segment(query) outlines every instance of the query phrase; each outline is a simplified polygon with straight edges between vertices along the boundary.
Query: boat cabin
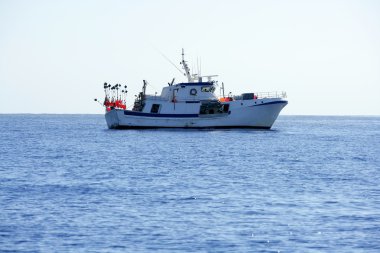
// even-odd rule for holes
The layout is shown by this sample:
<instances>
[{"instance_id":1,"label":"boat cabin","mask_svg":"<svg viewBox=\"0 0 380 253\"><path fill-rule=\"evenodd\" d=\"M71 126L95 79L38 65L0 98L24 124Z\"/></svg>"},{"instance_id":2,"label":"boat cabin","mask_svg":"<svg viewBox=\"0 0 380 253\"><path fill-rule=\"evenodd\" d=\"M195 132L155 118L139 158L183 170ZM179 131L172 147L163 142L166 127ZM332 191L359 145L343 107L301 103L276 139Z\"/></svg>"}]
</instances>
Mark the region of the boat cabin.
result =
<instances>
[{"instance_id":1,"label":"boat cabin","mask_svg":"<svg viewBox=\"0 0 380 253\"><path fill-rule=\"evenodd\" d=\"M164 87L160 95L146 95L142 93L137 97L133 111L146 113L165 114L195 114L200 115L217 114L228 113L229 104L223 105L214 94L215 88L215 81L209 82L202 82L180 83Z\"/></svg>"}]
</instances>

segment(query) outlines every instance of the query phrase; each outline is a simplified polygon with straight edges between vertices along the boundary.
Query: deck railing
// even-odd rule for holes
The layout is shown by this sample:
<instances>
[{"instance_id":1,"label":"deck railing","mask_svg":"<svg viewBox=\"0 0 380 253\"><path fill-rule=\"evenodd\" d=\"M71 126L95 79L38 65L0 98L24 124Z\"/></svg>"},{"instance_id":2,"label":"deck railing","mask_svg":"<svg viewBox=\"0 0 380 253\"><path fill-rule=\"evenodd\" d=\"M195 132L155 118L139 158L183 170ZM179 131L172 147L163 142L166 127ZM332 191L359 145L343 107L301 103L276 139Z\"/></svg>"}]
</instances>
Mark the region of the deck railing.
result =
<instances>
[{"instance_id":1,"label":"deck railing","mask_svg":"<svg viewBox=\"0 0 380 253\"><path fill-rule=\"evenodd\" d=\"M255 92L254 95L258 97L256 98L287 98L287 96L286 92L282 91L278 92L280 91L273 91L271 92Z\"/></svg>"},{"instance_id":2,"label":"deck railing","mask_svg":"<svg viewBox=\"0 0 380 253\"><path fill-rule=\"evenodd\" d=\"M286 92L282 91L280 92L276 91L272 91L274 92L254 92L253 95L254 99L272 98L285 98L287 97ZM243 95L234 95L236 96L232 96L233 100L243 100Z\"/></svg>"}]
</instances>

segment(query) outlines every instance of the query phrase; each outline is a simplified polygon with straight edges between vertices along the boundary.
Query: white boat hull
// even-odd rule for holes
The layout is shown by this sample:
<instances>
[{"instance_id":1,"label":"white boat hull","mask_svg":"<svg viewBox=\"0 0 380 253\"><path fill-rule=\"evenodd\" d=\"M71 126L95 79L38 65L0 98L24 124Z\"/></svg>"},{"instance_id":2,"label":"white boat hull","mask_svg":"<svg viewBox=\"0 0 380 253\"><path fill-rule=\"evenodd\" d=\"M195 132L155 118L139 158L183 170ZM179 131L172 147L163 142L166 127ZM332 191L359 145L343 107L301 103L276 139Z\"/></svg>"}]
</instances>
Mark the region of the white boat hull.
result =
<instances>
[{"instance_id":1,"label":"white boat hull","mask_svg":"<svg viewBox=\"0 0 380 253\"><path fill-rule=\"evenodd\" d=\"M287 105L287 101L282 99L260 99L258 100L240 100L229 102L230 108L229 113L217 114L209 114L205 115L197 114L163 114L145 113L119 109L114 109L106 113L105 117L107 124L110 129L123 129L146 128L231 128L235 127L246 128L255 128L270 129L274 123L282 109Z\"/></svg>"}]
</instances>

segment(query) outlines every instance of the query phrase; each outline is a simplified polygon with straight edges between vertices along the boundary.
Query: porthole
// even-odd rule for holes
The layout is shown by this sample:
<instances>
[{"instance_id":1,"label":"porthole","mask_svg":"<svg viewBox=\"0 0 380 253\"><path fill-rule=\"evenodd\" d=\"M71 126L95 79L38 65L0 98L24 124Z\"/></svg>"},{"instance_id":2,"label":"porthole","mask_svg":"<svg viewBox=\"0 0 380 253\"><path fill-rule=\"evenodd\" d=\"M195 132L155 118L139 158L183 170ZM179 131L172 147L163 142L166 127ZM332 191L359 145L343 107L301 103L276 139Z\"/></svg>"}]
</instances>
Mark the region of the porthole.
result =
<instances>
[{"instance_id":1,"label":"porthole","mask_svg":"<svg viewBox=\"0 0 380 253\"><path fill-rule=\"evenodd\" d=\"M194 95L193 96L197 95L197 90L193 88L193 89L190 90L190 95Z\"/></svg>"}]
</instances>

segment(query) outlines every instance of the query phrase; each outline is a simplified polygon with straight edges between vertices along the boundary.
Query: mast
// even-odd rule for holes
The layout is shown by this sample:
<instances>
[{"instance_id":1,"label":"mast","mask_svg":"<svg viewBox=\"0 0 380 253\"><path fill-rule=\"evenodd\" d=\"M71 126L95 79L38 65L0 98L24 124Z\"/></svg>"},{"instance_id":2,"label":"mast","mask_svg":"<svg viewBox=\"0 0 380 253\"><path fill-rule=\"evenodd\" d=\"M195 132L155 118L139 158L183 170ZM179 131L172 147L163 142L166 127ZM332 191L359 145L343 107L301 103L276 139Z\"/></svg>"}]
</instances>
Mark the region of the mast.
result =
<instances>
[{"instance_id":1,"label":"mast","mask_svg":"<svg viewBox=\"0 0 380 253\"><path fill-rule=\"evenodd\" d=\"M143 80L142 96L143 94L145 97L146 91L147 81L145 80Z\"/></svg>"},{"instance_id":2,"label":"mast","mask_svg":"<svg viewBox=\"0 0 380 253\"><path fill-rule=\"evenodd\" d=\"M184 58L184 50L182 47L182 64L185 71L185 75L187 76L188 82L192 82L192 78L190 73L190 69L187 64Z\"/></svg>"}]
</instances>

